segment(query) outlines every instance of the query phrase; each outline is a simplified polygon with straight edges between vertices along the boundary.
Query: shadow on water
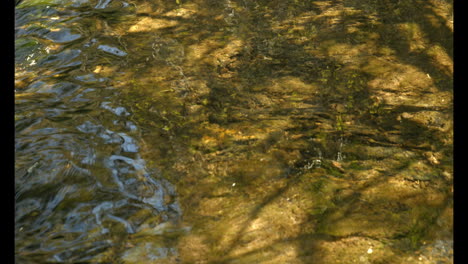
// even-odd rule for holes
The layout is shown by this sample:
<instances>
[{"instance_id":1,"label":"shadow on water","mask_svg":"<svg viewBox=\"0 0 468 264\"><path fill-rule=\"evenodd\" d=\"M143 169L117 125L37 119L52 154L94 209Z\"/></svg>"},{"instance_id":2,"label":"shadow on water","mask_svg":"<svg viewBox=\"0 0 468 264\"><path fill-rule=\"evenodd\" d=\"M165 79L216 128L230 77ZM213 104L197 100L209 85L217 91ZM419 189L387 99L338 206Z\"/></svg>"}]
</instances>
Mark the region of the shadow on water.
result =
<instances>
[{"instance_id":1,"label":"shadow on water","mask_svg":"<svg viewBox=\"0 0 468 264\"><path fill-rule=\"evenodd\" d=\"M41 70L55 79L76 72L93 72L108 80L103 87L113 85L123 95L117 100L132 113L131 119L140 130L141 156L152 166L160 168L163 176L176 185L186 225L192 226L192 232L176 238L182 263L336 263L356 261L363 263L408 263L417 259L450 261L452 187L452 32L450 21L451 3L443 1L219 1L198 0L194 1L132 1L127 7L129 16L113 14L114 6L98 10L85 5L72 9L83 13L75 28L83 35L89 48L78 55L82 62L72 70ZM117 47L128 56L109 57L103 55L102 44L107 54ZM25 74L18 81L17 89L37 77ZM57 52L62 64L75 55L65 52ZM112 1L116 8L122 2ZM73 41L66 49L76 47ZM95 118L107 122L96 113Z\"/></svg>"}]
</instances>

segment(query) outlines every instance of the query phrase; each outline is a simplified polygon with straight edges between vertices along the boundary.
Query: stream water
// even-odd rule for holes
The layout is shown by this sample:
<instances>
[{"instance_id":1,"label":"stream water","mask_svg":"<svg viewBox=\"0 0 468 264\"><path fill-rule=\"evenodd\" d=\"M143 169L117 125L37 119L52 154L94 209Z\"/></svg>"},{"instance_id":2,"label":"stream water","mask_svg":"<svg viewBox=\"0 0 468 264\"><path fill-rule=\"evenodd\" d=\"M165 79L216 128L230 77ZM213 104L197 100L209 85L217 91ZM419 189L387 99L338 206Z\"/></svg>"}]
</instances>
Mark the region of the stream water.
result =
<instances>
[{"instance_id":1,"label":"stream water","mask_svg":"<svg viewBox=\"0 0 468 264\"><path fill-rule=\"evenodd\" d=\"M16 207L15 222L17 259L18 263L71 262L98 261L103 252L109 252L110 248L121 251L115 255L124 258L132 251L125 251L126 236L133 235L141 237L161 235L165 230L176 231L168 227L168 223L176 223L182 214L173 185L163 178L158 168L150 168L139 152L140 130L132 120L132 113L119 104L119 91L113 87L113 81L88 69L87 56L99 51L102 59L118 64L127 54L119 47L108 45L98 36L92 36L90 32L78 32L77 28L86 27L82 22L89 16L97 16L111 1L99 2L96 6L83 6L87 1L48 1L41 2L27 1L23 3L32 5L16 9L16 77L28 79L27 87L17 88L15 102L15 129ZM177 249L168 241L160 241L144 245L153 252L146 257L151 260L177 255Z\"/></svg>"},{"instance_id":2,"label":"stream water","mask_svg":"<svg viewBox=\"0 0 468 264\"><path fill-rule=\"evenodd\" d=\"M452 263L452 148L452 3L440 0L366 1L342 0L336 1L154 0L23 0L16 5L15 15L15 258L17 263L413 263Z\"/></svg>"}]
</instances>

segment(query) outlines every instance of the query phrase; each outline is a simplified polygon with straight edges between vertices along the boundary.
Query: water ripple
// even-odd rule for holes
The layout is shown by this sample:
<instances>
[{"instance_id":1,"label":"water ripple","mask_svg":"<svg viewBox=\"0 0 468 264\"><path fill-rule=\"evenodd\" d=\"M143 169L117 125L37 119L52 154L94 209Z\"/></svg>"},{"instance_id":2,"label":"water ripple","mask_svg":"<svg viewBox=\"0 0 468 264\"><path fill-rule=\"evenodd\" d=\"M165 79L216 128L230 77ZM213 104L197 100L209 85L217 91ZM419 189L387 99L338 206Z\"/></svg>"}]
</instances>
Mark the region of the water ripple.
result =
<instances>
[{"instance_id":1,"label":"water ripple","mask_svg":"<svg viewBox=\"0 0 468 264\"><path fill-rule=\"evenodd\" d=\"M82 16L72 8L92 8L90 1L70 1L62 6L44 6L39 3L33 8L35 1L26 1L17 6L15 20L17 76L28 82L15 95L15 231L16 259L17 263L74 262L90 261L94 263L102 263L110 253L121 254L116 251L129 235L146 231L148 223L160 224L169 221L175 221L183 214L176 198L175 189L156 168L150 168L139 153L138 127L130 120L132 113L118 103L120 99L117 90L112 88L112 79L88 70L93 61L89 58L94 49L81 49L94 37L76 29L84 28ZM107 56L109 61L129 54L113 45L99 44L100 40L96 40L97 49L117 57ZM158 243L151 246L159 248L161 252L154 253L154 259L161 258L178 251L172 247ZM94 8L101 9L111 5L113 1L100 1ZM141 245L143 251L149 249L147 245Z\"/></svg>"}]
</instances>

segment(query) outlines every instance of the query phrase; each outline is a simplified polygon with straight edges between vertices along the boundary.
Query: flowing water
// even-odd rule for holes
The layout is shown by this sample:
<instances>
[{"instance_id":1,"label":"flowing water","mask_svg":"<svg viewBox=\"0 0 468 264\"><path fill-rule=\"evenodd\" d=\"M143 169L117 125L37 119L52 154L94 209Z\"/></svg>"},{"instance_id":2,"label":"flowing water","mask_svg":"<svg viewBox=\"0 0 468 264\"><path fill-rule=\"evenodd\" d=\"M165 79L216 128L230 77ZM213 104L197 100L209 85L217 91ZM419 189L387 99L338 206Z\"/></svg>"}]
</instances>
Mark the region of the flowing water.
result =
<instances>
[{"instance_id":1,"label":"flowing water","mask_svg":"<svg viewBox=\"0 0 468 264\"><path fill-rule=\"evenodd\" d=\"M15 258L17 263L415 263L452 263L452 133L452 2L440 0L365 1L343 0L332 1L160 0L22 0L15 8Z\"/></svg>"},{"instance_id":2,"label":"flowing water","mask_svg":"<svg viewBox=\"0 0 468 264\"><path fill-rule=\"evenodd\" d=\"M140 130L132 120L132 113L119 104L119 92L112 80L88 69L93 66L88 57L99 58L109 63L120 64L127 55L117 43L109 44L106 36L89 28L96 19L90 17L107 14L106 3L101 2L94 6L84 5L85 1L52 1L40 3L30 1L16 11L16 78L27 78L27 86L16 92L15 104L16 196L16 241L17 259L18 263L75 262L112 258L112 254L124 259L133 252L127 249L128 235L139 236L157 236L167 231L172 233L177 229L169 227L168 223L175 225L182 215L173 185L163 178L158 168L150 167L140 154ZM178 251L169 240L157 239L145 245L152 253L146 257L151 260L176 256ZM126 10L124 6L114 16L125 15Z\"/></svg>"}]
</instances>

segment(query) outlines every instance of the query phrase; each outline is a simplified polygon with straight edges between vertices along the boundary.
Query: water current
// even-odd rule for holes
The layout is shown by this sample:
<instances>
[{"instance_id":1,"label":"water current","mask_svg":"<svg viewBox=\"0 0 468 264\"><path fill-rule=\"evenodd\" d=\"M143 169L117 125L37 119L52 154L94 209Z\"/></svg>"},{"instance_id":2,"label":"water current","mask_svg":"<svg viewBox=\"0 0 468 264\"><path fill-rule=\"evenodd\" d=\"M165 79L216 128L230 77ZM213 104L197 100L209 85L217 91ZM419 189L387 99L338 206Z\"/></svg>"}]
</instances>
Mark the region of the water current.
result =
<instances>
[{"instance_id":1,"label":"water current","mask_svg":"<svg viewBox=\"0 0 468 264\"><path fill-rule=\"evenodd\" d=\"M132 120L132 112L119 104L119 93L113 86L112 81L87 69L86 56L95 51L102 51L100 56L104 59L118 63L127 55L122 48L107 44L99 35L92 37L90 33L73 31L89 16L102 14L110 1L101 1L93 6L87 1L46 1L42 4L26 0L24 7L16 9L16 80L27 78L27 86L17 85L15 93L15 166L16 170L15 223L16 259L18 263L83 262L91 260L98 262L100 258L112 259L110 248L118 250L115 256L124 259L133 253L125 243L127 236L157 236L168 230L167 225L177 222L182 213L176 197L174 186L162 177L158 168L150 168L139 153L139 129ZM162 241L141 245L151 252L146 257L150 260L177 256L177 251L169 241ZM128 3L121 2L123 13ZM101 256L104 251L107 255Z\"/></svg>"},{"instance_id":2,"label":"water current","mask_svg":"<svg viewBox=\"0 0 468 264\"><path fill-rule=\"evenodd\" d=\"M347 0L321 1L274 0L16 0L15 23L15 258L17 263L315 263L452 263L452 230L453 155L452 96L453 50L451 46L453 27L452 3L445 0L406 0L396 1Z\"/></svg>"}]
</instances>

